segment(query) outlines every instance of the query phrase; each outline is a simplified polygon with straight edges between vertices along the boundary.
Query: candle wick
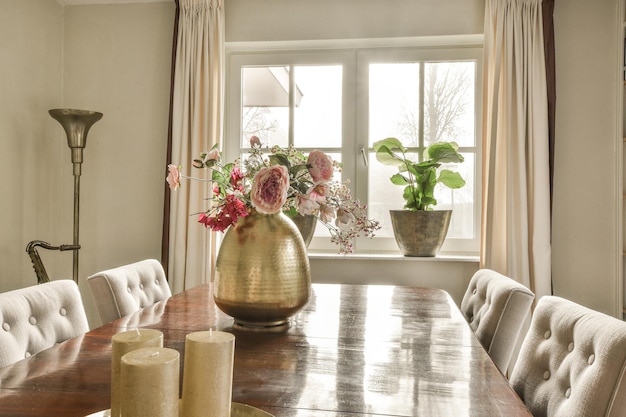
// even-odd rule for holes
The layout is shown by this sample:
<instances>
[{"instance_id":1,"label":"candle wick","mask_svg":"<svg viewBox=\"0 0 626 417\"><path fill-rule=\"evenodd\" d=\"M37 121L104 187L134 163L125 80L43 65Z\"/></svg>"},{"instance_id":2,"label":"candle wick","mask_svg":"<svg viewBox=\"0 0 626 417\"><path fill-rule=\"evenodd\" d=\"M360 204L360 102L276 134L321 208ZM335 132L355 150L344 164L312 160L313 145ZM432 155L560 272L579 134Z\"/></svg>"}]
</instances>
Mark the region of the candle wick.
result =
<instances>
[{"instance_id":1,"label":"candle wick","mask_svg":"<svg viewBox=\"0 0 626 417\"><path fill-rule=\"evenodd\" d=\"M151 352L150 357L158 356L159 354L159 352L157 351L152 353Z\"/></svg>"},{"instance_id":2,"label":"candle wick","mask_svg":"<svg viewBox=\"0 0 626 417\"><path fill-rule=\"evenodd\" d=\"M209 336L212 337L212 328L210 328L209 331Z\"/></svg>"},{"instance_id":3,"label":"candle wick","mask_svg":"<svg viewBox=\"0 0 626 417\"><path fill-rule=\"evenodd\" d=\"M140 335L140 332L138 328L136 327L135 326L135 330L138 336Z\"/></svg>"}]
</instances>

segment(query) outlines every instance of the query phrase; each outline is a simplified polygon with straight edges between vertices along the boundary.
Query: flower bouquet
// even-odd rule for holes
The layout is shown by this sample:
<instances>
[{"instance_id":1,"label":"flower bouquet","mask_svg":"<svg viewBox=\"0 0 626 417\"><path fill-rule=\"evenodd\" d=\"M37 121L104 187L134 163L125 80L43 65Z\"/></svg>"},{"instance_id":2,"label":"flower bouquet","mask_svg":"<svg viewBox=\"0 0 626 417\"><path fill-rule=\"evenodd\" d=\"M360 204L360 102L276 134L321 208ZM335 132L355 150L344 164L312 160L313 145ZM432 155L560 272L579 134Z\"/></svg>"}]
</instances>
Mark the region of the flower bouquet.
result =
<instances>
[{"instance_id":1,"label":"flower bouquet","mask_svg":"<svg viewBox=\"0 0 626 417\"><path fill-rule=\"evenodd\" d=\"M338 245L340 254L353 253L353 239L360 236L373 237L376 230L381 229L378 221L367 218L367 207L352 196L345 182L341 182L333 179L334 174L341 171L341 167L324 152L315 149L306 156L292 146L285 148L277 146L265 148L266 154L259 138L253 135L250 140L251 150L247 156L226 164L216 146L193 161L194 168L211 170L211 178L203 179L182 175L180 166L169 164L167 182L172 190L178 189L182 179L206 181L212 186L212 196L208 210L200 213L198 221L213 231L223 232L230 226L236 227L237 220L250 214L252 210L265 214L273 214L282 211L289 216L302 215L315 215L330 232L332 242Z\"/></svg>"}]
</instances>

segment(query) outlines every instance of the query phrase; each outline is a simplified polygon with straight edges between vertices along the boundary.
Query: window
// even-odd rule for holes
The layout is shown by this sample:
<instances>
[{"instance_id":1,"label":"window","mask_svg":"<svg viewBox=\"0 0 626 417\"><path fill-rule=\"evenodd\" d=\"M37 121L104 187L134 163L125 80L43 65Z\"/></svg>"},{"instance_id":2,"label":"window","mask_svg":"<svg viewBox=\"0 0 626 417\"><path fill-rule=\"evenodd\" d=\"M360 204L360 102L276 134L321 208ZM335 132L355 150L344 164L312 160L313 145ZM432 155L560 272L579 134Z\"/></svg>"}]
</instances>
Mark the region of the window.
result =
<instances>
[{"instance_id":1,"label":"window","mask_svg":"<svg viewBox=\"0 0 626 417\"><path fill-rule=\"evenodd\" d=\"M460 190L441 189L437 191L438 209L453 209L451 225L441 254L477 254L479 245L480 197L480 154L479 150L481 47L476 45L410 46L399 48L370 48L360 45L356 48L307 48L302 51L261 47L243 50L229 49L226 95L226 156L231 159L248 150L249 136L258 135L264 144L285 146L292 144L304 152L321 149L343 164L343 177L351 180L351 190L362 201L367 202L371 217L381 221L382 228L374 239L364 239L355 243L355 253L398 253L387 211L403 207L402 188L388 182L394 170L377 162L370 148L375 141L391 136L397 137L420 158L425 147L434 142L444 140L457 142L466 162L456 167L468 184ZM309 249L332 252L336 249L325 237L326 230L320 226Z\"/></svg>"}]
</instances>

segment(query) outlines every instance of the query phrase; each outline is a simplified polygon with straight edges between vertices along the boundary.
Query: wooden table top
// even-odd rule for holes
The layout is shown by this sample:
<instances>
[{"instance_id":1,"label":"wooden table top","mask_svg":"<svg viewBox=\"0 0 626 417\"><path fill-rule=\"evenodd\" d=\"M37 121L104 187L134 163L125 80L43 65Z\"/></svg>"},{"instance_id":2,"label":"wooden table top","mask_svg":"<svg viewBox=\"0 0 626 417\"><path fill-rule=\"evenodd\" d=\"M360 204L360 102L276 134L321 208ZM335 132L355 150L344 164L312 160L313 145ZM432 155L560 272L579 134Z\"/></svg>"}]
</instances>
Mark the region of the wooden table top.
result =
<instances>
[{"instance_id":1,"label":"wooden table top","mask_svg":"<svg viewBox=\"0 0 626 417\"><path fill-rule=\"evenodd\" d=\"M180 351L182 368L185 335L190 332L209 329L229 331L236 335L233 386L233 401L251 405L280 417L429 416L481 416L532 417L475 337L451 298L445 291L429 288L365 285L313 284L310 303L294 319L292 326L284 332L266 333L234 329L232 319L219 311L213 302L211 285L203 285L176 295L143 311L103 326L0 370L0 416L85 416L110 407L110 378L111 338L114 333L137 327L160 329L164 334L164 346Z\"/></svg>"}]
</instances>

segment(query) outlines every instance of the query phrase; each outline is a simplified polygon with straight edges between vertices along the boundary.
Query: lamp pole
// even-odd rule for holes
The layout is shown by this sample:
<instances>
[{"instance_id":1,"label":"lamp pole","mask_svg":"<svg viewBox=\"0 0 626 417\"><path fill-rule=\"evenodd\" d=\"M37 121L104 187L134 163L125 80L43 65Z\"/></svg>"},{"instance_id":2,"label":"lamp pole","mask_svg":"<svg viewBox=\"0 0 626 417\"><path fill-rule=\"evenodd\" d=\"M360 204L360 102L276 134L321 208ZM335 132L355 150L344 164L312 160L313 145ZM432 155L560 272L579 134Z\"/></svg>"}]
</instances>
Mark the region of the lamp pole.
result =
<instances>
[{"instance_id":1,"label":"lamp pole","mask_svg":"<svg viewBox=\"0 0 626 417\"><path fill-rule=\"evenodd\" d=\"M73 265L73 280L78 283L79 240L79 220L80 198L80 184L81 168L83 160L83 149L85 148L88 131L93 124L102 118L103 114L95 111L70 109L50 109L49 114L60 123L66 132L68 145L71 151L71 155L73 167L74 185L73 231Z\"/></svg>"}]
</instances>

